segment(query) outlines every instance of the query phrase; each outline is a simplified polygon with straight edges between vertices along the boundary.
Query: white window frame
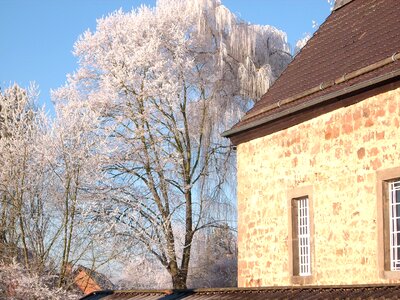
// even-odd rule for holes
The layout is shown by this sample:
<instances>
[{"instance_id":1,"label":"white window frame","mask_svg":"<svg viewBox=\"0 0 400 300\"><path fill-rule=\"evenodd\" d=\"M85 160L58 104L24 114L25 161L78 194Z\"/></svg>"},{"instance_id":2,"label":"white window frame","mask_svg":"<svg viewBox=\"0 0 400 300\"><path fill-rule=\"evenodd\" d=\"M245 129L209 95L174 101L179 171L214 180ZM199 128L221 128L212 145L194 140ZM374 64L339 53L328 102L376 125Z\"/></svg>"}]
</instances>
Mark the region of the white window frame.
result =
<instances>
[{"instance_id":1,"label":"white window frame","mask_svg":"<svg viewBox=\"0 0 400 300\"><path fill-rule=\"evenodd\" d=\"M297 222L298 226L298 230L297 234L298 238L298 242L299 260L299 276L307 276L311 275L311 254L310 237L311 239L310 230L310 216L309 201L308 197L297 198L298 204L298 218Z\"/></svg>"},{"instance_id":2,"label":"white window frame","mask_svg":"<svg viewBox=\"0 0 400 300\"><path fill-rule=\"evenodd\" d=\"M398 193L400 193L400 178L392 181L388 182L389 206L389 211L390 233L390 267L391 271L400 271L400 257L399 253L400 245L400 241L398 238L398 233L400 236L400 226L398 226L398 221L400 218L400 197L398 197Z\"/></svg>"}]
</instances>

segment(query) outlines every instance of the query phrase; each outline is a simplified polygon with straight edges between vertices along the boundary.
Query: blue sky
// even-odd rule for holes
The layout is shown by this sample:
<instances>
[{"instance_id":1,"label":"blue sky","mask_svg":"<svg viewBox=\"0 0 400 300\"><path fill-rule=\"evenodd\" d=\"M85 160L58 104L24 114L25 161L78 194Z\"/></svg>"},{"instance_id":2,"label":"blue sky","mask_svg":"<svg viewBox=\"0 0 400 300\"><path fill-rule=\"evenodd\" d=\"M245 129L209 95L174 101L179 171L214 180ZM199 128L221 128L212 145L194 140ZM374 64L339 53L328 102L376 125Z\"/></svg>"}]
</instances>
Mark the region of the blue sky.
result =
<instances>
[{"instance_id":1,"label":"blue sky","mask_svg":"<svg viewBox=\"0 0 400 300\"><path fill-rule=\"evenodd\" d=\"M67 73L73 72L77 67L76 59L72 54L73 45L81 33L88 29L95 30L96 20L119 8L128 11L142 4L155 5L156 0L11 0L0 0L0 87L4 87L14 82L27 87L30 81L34 81L38 84L41 91L41 102L46 104L46 107L52 111L52 105L50 101L50 89L54 89L64 84ZM254 24L265 24L272 25L288 33L288 40L293 48L297 40L304 37L306 33L313 33L312 20L321 24L330 13L330 7L327 0L221 0L223 4L242 19Z\"/></svg>"}]
</instances>

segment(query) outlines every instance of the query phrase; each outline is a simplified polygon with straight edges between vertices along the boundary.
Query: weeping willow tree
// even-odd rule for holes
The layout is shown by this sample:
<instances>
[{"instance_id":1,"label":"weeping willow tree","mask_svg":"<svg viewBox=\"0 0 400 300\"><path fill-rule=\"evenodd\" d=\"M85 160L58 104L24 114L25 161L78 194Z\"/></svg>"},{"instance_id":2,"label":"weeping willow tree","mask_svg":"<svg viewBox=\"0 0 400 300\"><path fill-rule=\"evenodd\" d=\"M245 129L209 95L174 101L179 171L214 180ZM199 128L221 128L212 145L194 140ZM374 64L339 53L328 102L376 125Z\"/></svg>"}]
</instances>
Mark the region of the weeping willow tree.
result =
<instances>
[{"instance_id":1,"label":"weeping willow tree","mask_svg":"<svg viewBox=\"0 0 400 300\"><path fill-rule=\"evenodd\" d=\"M107 163L103 167L109 179L104 183L108 188L108 192L94 204L92 213L96 213L95 220L110 222L110 229L115 235L140 245L157 258L169 273L174 288L186 288L193 238L199 230L219 225L222 221L226 224L226 214L216 213L217 209L233 199L229 187L233 164L229 144L221 139L220 132L233 124L251 104L257 98L264 93L290 60L289 50L284 33L272 27L251 25L240 20L217 0L160 0L154 8L144 6L127 13L119 11L99 20L95 32L86 31L76 43L74 52L78 59L80 66L76 73L68 76L67 84L54 92L53 97L57 100L80 99L99 111L102 130L100 134L108 139Z\"/></svg>"}]
</instances>

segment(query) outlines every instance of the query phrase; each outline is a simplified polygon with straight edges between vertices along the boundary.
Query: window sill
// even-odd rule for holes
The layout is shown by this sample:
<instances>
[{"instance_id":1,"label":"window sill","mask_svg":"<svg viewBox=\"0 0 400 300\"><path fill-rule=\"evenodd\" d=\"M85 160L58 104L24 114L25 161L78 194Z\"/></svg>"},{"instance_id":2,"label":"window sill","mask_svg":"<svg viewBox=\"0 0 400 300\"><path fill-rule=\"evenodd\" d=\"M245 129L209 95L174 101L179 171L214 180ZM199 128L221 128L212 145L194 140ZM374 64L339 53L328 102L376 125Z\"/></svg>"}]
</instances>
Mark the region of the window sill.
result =
<instances>
[{"instance_id":1,"label":"window sill","mask_svg":"<svg viewBox=\"0 0 400 300\"><path fill-rule=\"evenodd\" d=\"M385 279L400 279L400 271L383 271L382 277Z\"/></svg>"},{"instance_id":2,"label":"window sill","mask_svg":"<svg viewBox=\"0 0 400 300\"><path fill-rule=\"evenodd\" d=\"M307 285L312 283L313 281L313 276L311 275L307 276L292 276L291 279L292 284Z\"/></svg>"}]
</instances>

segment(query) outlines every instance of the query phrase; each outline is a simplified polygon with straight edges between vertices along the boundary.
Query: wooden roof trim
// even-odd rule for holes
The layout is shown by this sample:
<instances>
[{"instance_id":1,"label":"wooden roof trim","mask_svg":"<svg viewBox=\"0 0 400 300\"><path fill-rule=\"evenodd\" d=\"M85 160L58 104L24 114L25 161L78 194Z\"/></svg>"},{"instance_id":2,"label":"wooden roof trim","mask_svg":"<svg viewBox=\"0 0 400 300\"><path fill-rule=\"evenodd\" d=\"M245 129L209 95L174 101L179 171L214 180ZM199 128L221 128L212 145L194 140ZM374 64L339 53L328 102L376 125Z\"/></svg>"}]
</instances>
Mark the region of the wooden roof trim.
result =
<instances>
[{"instance_id":1,"label":"wooden roof trim","mask_svg":"<svg viewBox=\"0 0 400 300\"><path fill-rule=\"evenodd\" d=\"M215 292L226 293L243 292L276 290L280 290L289 289L293 290L312 289L320 290L325 289L352 289L356 288L379 287L400 287L399 283L375 283L371 284L359 284L317 285L308 285L296 286L292 285L275 286L253 287L237 287L215 288L205 288L183 289L144 289L110 290L96 291L91 294L118 294L139 293L143 294L145 293L172 295L175 292L184 292L209 293ZM87 296L83 297L86 298Z\"/></svg>"},{"instance_id":2,"label":"wooden roof trim","mask_svg":"<svg viewBox=\"0 0 400 300\"><path fill-rule=\"evenodd\" d=\"M360 296L367 294L374 299L378 296L381 298L389 295L393 295L390 299L395 298L400 287L400 284L388 284L385 283L381 284L338 285L306 286L283 286L265 287L243 288L222 288L200 289L176 290L163 291L159 290L137 290L115 291L103 291L93 292L80 300L114 299L182 299L187 297L191 299L225 299L229 298L238 299L270 299L283 298L290 298L296 295L300 297L305 295L317 297L319 299L323 294L322 298L357 298L355 295ZM375 289L376 295L371 294L371 290Z\"/></svg>"},{"instance_id":3,"label":"wooden roof trim","mask_svg":"<svg viewBox=\"0 0 400 300\"><path fill-rule=\"evenodd\" d=\"M267 116L244 125L238 128L234 128L229 130L222 133L222 136L229 138L234 135L268 123L297 112L328 101L341 96L375 85L400 76L400 69L396 70L359 83L328 94L322 96L289 108L285 110L272 115Z\"/></svg>"},{"instance_id":4,"label":"wooden roof trim","mask_svg":"<svg viewBox=\"0 0 400 300\"><path fill-rule=\"evenodd\" d=\"M265 108L246 114L242 120L246 120L264 113L273 109L278 108L284 105L313 94L339 84L377 69L394 62L400 59L400 53L396 52L391 56L374 63L362 68L349 73L346 73L336 79L332 81L323 82L318 86L314 87L290 97L267 106Z\"/></svg>"}]
</instances>

